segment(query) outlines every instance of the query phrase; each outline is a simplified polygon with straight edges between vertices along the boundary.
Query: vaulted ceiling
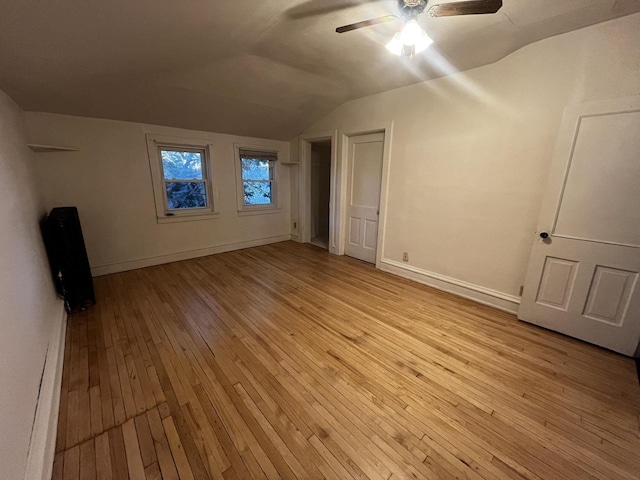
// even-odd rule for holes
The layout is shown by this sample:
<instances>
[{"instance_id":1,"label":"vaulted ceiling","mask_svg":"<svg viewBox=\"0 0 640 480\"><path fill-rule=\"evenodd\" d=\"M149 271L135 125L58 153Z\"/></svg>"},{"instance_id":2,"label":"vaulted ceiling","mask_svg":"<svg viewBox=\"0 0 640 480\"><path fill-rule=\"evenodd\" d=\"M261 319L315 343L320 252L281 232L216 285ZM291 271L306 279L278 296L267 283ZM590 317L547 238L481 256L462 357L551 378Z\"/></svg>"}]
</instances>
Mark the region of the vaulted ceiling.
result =
<instances>
[{"instance_id":1,"label":"vaulted ceiling","mask_svg":"<svg viewBox=\"0 0 640 480\"><path fill-rule=\"evenodd\" d=\"M291 138L345 101L494 62L523 46L540 39L639 11L639 0L504 0L504 7L496 15L438 18L421 15L420 24L436 42L426 53L412 60L391 55L383 47L400 25L396 22L338 35L334 31L337 26L396 12L396 0L66 0L0 0L0 88L27 110L126 120L194 129L278 139Z\"/></svg>"}]
</instances>

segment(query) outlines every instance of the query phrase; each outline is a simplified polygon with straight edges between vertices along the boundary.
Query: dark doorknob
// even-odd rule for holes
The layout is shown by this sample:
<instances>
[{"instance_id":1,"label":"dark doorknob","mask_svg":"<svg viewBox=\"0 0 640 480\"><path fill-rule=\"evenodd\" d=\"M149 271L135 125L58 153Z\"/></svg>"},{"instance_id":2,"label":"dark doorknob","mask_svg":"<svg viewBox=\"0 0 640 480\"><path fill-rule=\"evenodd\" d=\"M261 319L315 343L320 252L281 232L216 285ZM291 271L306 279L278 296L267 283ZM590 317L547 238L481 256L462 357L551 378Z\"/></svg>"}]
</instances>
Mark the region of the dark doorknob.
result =
<instances>
[{"instance_id":1,"label":"dark doorknob","mask_svg":"<svg viewBox=\"0 0 640 480\"><path fill-rule=\"evenodd\" d=\"M549 234L546 232L541 232L540 235L541 238L544 239L548 238Z\"/></svg>"}]
</instances>

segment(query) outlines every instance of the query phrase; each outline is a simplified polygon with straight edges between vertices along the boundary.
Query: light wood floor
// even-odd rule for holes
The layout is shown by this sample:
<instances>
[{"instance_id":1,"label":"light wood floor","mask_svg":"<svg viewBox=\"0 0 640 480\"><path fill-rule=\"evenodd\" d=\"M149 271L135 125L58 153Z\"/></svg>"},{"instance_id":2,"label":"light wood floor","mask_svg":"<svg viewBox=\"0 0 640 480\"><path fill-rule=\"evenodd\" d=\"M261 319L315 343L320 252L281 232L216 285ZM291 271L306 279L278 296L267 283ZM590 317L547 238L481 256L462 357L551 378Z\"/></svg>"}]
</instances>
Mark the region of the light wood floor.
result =
<instances>
[{"instance_id":1,"label":"light wood floor","mask_svg":"<svg viewBox=\"0 0 640 480\"><path fill-rule=\"evenodd\" d=\"M640 478L640 388L632 360L517 321L514 316L374 270L372 266L313 247L288 242L96 278L98 304L87 313L70 318L67 334L54 478L213 479L259 478L484 479L631 479Z\"/></svg>"}]
</instances>

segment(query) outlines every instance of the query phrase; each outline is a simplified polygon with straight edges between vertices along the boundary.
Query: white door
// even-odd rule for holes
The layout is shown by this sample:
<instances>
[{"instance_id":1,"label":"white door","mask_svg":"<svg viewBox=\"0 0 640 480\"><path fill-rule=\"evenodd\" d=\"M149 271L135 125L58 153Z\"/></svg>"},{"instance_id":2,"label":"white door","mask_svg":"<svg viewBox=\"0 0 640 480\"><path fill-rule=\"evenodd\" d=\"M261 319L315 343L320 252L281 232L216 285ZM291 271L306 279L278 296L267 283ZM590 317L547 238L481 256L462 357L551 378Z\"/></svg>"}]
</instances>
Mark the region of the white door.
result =
<instances>
[{"instance_id":1,"label":"white door","mask_svg":"<svg viewBox=\"0 0 640 480\"><path fill-rule=\"evenodd\" d=\"M518 318L627 355L633 355L640 337L640 284L638 280L640 269L640 97L629 97L586 104L566 109L562 122L531 256Z\"/></svg>"},{"instance_id":2,"label":"white door","mask_svg":"<svg viewBox=\"0 0 640 480\"><path fill-rule=\"evenodd\" d=\"M345 254L375 264L376 258L379 208L384 142L384 133L379 133L349 137L348 150L347 181L347 216Z\"/></svg>"}]
</instances>

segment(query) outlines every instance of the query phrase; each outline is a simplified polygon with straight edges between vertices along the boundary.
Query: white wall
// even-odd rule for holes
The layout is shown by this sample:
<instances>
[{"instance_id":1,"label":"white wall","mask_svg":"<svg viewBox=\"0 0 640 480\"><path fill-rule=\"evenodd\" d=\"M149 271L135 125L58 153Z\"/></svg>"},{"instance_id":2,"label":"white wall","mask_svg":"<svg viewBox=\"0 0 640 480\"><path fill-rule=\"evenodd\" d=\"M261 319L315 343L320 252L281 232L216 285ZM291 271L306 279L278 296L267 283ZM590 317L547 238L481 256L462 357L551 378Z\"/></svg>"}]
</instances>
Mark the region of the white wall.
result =
<instances>
[{"instance_id":1,"label":"white wall","mask_svg":"<svg viewBox=\"0 0 640 480\"><path fill-rule=\"evenodd\" d=\"M430 272L507 295L515 310L519 288L523 282L558 128L565 105L640 93L640 15L636 14L531 44L497 63L447 77L348 102L309 128L307 132L354 128L377 122L393 121L387 219L383 258L401 262L403 252L409 252L409 265L413 270Z\"/></svg>"},{"instance_id":2,"label":"white wall","mask_svg":"<svg viewBox=\"0 0 640 480\"><path fill-rule=\"evenodd\" d=\"M285 162L289 159L289 143L125 122L41 113L27 113L30 138L34 143L74 146L80 151L42 154L37 166L47 208L74 204L78 207L89 258L95 275L202 255L244 246L290 238L289 166L278 165L278 201L281 208L277 213L238 217L237 210L234 141L280 149L280 161ZM213 219L163 224L157 224L145 133L200 139L213 144L212 167L219 194L220 217Z\"/></svg>"},{"instance_id":3,"label":"white wall","mask_svg":"<svg viewBox=\"0 0 640 480\"><path fill-rule=\"evenodd\" d=\"M53 328L62 316L62 303L56 298L39 228L39 221L44 212L37 190L33 169L34 157L28 147L23 113L13 101L0 90L0 459L1 477L8 480L22 479L25 471L29 444L48 343Z\"/></svg>"}]
</instances>

